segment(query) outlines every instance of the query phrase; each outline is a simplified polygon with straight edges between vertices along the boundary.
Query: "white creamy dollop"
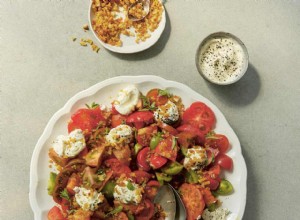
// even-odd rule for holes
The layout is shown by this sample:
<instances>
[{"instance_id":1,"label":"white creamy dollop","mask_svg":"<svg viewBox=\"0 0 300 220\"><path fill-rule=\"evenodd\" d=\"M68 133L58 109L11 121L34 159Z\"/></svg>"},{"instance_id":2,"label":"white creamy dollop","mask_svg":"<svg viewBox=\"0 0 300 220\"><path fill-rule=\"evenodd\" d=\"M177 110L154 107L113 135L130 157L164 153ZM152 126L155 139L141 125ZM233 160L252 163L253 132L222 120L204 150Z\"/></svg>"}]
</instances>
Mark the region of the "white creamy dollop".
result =
<instances>
[{"instance_id":1,"label":"white creamy dollop","mask_svg":"<svg viewBox=\"0 0 300 220\"><path fill-rule=\"evenodd\" d=\"M114 145L115 144L119 144L126 143L124 144L130 143L133 137L133 132L131 127L127 125L123 124L125 125L120 125L116 127L111 129L108 134L107 136L106 134L106 139L109 143Z\"/></svg>"},{"instance_id":2,"label":"white creamy dollop","mask_svg":"<svg viewBox=\"0 0 300 220\"><path fill-rule=\"evenodd\" d=\"M179 112L177 107L173 102L169 101L164 105L159 106L155 112L154 111L154 116L156 121L163 121L164 123L171 124L175 122L179 119Z\"/></svg>"},{"instance_id":3,"label":"white creamy dollop","mask_svg":"<svg viewBox=\"0 0 300 220\"><path fill-rule=\"evenodd\" d=\"M207 156L206 151L203 147L197 146L192 147L194 148L189 148L184 159L184 163L183 164L186 169L190 170L198 170L202 168L206 163L207 161Z\"/></svg>"},{"instance_id":4,"label":"white creamy dollop","mask_svg":"<svg viewBox=\"0 0 300 220\"><path fill-rule=\"evenodd\" d=\"M142 198L142 196L143 188L137 184L132 182L131 180L123 180L123 181L115 186L113 195L115 199L120 201L121 202L126 204L131 203L139 204L141 202Z\"/></svg>"},{"instance_id":5,"label":"white creamy dollop","mask_svg":"<svg viewBox=\"0 0 300 220\"><path fill-rule=\"evenodd\" d=\"M115 109L121 114L123 115L127 115L131 113L135 110L135 106L136 106L139 100L140 93L138 89L133 85L131 85L123 89L118 93L117 98L114 102Z\"/></svg>"},{"instance_id":6,"label":"white creamy dollop","mask_svg":"<svg viewBox=\"0 0 300 220\"><path fill-rule=\"evenodd\" d=\"M202 214L202 218L205 220L226 220L228 215L230 214L230 211L227 209L221 208L217 208L216 210L211 212L207 209L206 208Z\"/></svg>"},{"instance_id":7,"label":"white creamy dollop","mask_svg":"<svg viewBox=\"0 0 300 220\"><path fill-rule=\"evenodd\" d=\"M81 187L74 187L75 195L76 202L79 204L82 209L87 211L89 210L94 211L98 208L98 204L103 202L104 200L104 195L100 192L98 192L94 189L88 189Z\"/></svg>"},{"instance_id":8,"label":"white creamy dollop","mask_svg":"<svg viewBox=\"0 0 300 220\"><path fill-rule=\"evenodd\" d=\"M83 133L81 129L74 129L68 136L60 135L59 135L53 143L52 146L55 152L61 157L74 157L78 155L86 146L85 138Z\"/></svg>"}]
</instances>

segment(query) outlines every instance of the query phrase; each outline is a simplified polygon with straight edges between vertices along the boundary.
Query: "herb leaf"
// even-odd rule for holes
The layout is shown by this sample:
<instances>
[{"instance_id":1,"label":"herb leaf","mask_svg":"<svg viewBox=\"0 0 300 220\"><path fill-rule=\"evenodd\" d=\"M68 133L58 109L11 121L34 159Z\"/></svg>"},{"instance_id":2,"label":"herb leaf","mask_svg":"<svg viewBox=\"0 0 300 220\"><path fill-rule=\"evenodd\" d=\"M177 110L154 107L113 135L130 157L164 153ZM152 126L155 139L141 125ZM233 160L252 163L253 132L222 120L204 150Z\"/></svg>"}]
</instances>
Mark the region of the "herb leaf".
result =
<instances>
[{"instance_id":1,"label":"herb leaf","mask_svg":"<svg viewBox=\"0 0 300 220\"><path fill-rule=\"evenodd\" d=\"M69 201L71 200L67 190L65 188L64 190L60 192L60 197L65 199Z\"/></svg>"},{"instance_id":2,"label":"herb leaf","mask_svg":"<svg viewBox=\"0 0 300 220\"><path fill-rule=\"evenodd\" d=\"M170 92L167 90L163 90L159 89L159 93L158 91L159 96L167 96L169 98L172 96Z\"/></svg>"},{"instance_id":3,"label":"herb leaf","mask_svg":"<svg viewBox=\"0 0 300 220\"><path fill-rule=\"evenodd\" d=\"M157 109L157 108L154 102L152 104L149 99L149 98L141 94L140 98L141 98L144 111L145 110L149 110L153 111Z\"/></svg>"},{"instance_id":4,"label":"herb leaf","mask_svg":"<svg viewBox=\"0 0 300 220\"><path fill-rule=\"evenodd\" d=\"M127 185L126 185L129 190L131 191L135 190L135 188L132 183L128 181Z\"/></svg>"},{"instance_id":5,"label":"herb leaf","mask_svg":"<svg viewBox=\"0 0 300 220\"><path fill-rule=\"evenodd\" d=\"M94 102L90 105L86 104L85 104L88 109L93 109L99 106L100 105Z\"/></svg>"},{"instance_id":6,"label":"herb leaf","mask_svg":"<svg viewBox=\"0 0 300 220\"><path fill-rule=\"evenodd\" d=\"M117 207L108 213L107 213L105 217L106 217L117 214L118 213L122 211L123 209L123 205L122 207L121 205Z\"/></svg>"},{"instance_id":7,"label":"herb leaf","mask_svg":"<svg viewBox=\"0 0 300 220\"><path fill-rule=\"evenodd\" d=\"M173 137L172 142L172 149L173 151L176 146L176 139L177 138Z\"/></svg>"}]
</instances>

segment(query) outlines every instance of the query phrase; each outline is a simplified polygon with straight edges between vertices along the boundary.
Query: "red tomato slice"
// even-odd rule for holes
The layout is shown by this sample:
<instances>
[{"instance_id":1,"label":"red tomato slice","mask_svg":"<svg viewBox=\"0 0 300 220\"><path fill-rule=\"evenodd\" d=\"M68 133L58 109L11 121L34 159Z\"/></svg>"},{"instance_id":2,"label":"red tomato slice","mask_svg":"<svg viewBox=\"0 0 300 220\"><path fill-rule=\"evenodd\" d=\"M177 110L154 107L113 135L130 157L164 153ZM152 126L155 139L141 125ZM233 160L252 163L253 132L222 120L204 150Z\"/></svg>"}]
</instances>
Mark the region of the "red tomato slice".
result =
<instances>
[{"instance_id":1,"label":"red tomato slice","mask_svg":"<svg viewBox=\"0 0 300 220\"><path fill-rule=\"evenodd\" d=\"M150 142L151 139L154 134L157 133L157 126L155 125L150 125L152 126L145 127L138 130L136 138L138 143L143 146L149 146Z\"/></svg>"},{"instance_id":2,"label":"red tomato slice","mask_svg":"<svg viewBox=\"0 0 300 220\"><path fill-rule=\"evenodd\" d=\"M232 158L231 158L225 154L219 154L215 159L215 164L221 165L220 166L220 167L226 170L227 170L231 171L233 167L233 162Z\"/></svg>"},{"instance_id":3,"label":"red tomato slice","mask_svg":"<svg viewBox=\"0 0 300 220\"><path fill-rule=\"evenodd\" d=\"M152 175L144 171L140 170L137 170L135 171L130 175L133 180L138 184L140 184L148 182L149 180L152 176Z\"/></svg>"},{"instance_id":4,"label":"red tomato slice","mask_svg":"<svg viewBox=\"0 0 300 220\"><path fill-rule=\"evenodd\" d=\"M177 142L174 136L170 136L165 139L161 140L158 144L155 149L155 153L156 153L161 156L171 160L174 161L176 160L177 156L178 147L177 146Z\"/></svg>"},{"instance_id":5,"label":"red tomato slice","mask_svg":"<svg viewBox=\"0 0 300 220\"><path fill-rule=\"evenodd\" d=\"M113 172L113 177L119 177L123 174L127 174L131 173L131 169L127 166L121 163L118 159L114 158L110 158L112 159L107 159L104 163L107 167L111 168L111 169Z\"/></svg>"},{"instance_id":6,"label":"red tomato slice","mask_svg":"<svg viewBox=\"0 0 300 220\"><path fill-rule=\"evenodd\" d=\"M150 111L138 111L133 113L128 116L126 122L128 125L132 125L139 129L145 126L154 122L154 117L152 112Z\"/></svg>"},{"instance_id":7,"label":"red tomato slice","mask_svg":"<svg viewBox=\"0 0 300 220\"><path fill-rule=\"evenodd\" d=\"M153 103L153 101L156 105L157 106L166 104L168 101L168 96L166 95L160 95L159 93L159 89L154 89L150 90L147 94L146 97L149 98L150 102Z\"/></svg>"},{"instance_id":8,"label":"red tomato slice","mask_svg":"<svg viewBox=\"0 0 300 220\"><path fill-rule=\"evenodd\" d=\"M112 115L111 124L112 127L114 128L122 124L125 124L126 122L127 117L123 115L119 114L114 114L116 115Z\"/></svg>"},{"instance_id":9,"label":"red tomato slice","mask_svg":"<svg viewBox=\"0 0 300 220\"><path fill-rule=\"evenodd\" d=\"M189 132L195 135L196 137L197 135L196 142L197 144L201 144L202 145L204 143L205 137L204 133L202 132L197 128L189 124L184 124L177 128L177 131L182 132Z\"/></svg>"},{"instance_id":10,"label":"red tomato slice","mask_svg":"<svg viewBox=\"0 0 300 220\"><path fill-rule=\"evenodd\" d=\"M155 208L153 203L148 199L145 199L145 207L143 211L142 212L135 216L135 220L148 220L152 218L155 212Z\"/></svg>"},{"instance_id":11,"label":"red tomato slice","mask_svg":"<svg viewBox=\"0 0 300 220\"><path fill-rule=\"evenodd\" d=\"M214 114L212 110L205 104L201 102L195 102L188 108L187 108L183 115L182 120L183 118L183 124L190 124L198 128L205 134L209 132L214 127L216 119Z\"/></svg>"},{"instance_id":12,"label":"red tomato slice","mask_svg":"<svg viewBox=\"0 0 300 220\"><path fill-rule=\"evenodd\" d=\"M164 157L160 156L155 153L153 153L152 155L151 153L150 160L150 166L154 169L158 169L165 165L166 164L168 160Z\"/></svg>"},{"instance_id":13,"label":"red tomato slice","mask_svg":"<svg viewBox=\"0 0 300 220\"><path fill-rule=\"evenodd\" d=\"M48 220L66 220L68 219L64 217L61 210L56 206L54 206L54 207L50 209L47 216Z\"/></svg>"},{"instance_id":14,"label":"red tomato slice","mask_svg":"<svg viewBox=\"0 0 300 220\"><path fill-rule=\"evenodd\" d=\"M97 127L100 121L101 121L105 122L105 118L103 116L101 111L99 107L95 107L97 108L89 109L80 109L75 112L71 117L71 119L69 123L68 128L69 133L73 130L77 128L83 130L83 131L86 130L89 132Z\"/></svg>"},{"instance_id":15,"label":"red tomato slice","mask_svg":"<svg viewBox=\"0 0 300 220\"><path fill-rule=\"evenodd\" d=\"M167 131L169 134L176 136L178 133L178 131L176 129L169 125L159 121L157 124L158 126L159 127L163 130Z\"/></svg>"},{"instance_id":16,"label":"red tomato slice","mask_svg":"<svg viewBox=\"0 0 300 220\"><path fill-rule=\"evenodd\" d=\"M201 215L205 207L205 203L202 195L200 191L197 187L196 185L184 183L180 186L179 190L181 197L186 209L187 213L187 220L193 220L197 219L198 216Z\"/></svg>"},{"instance_id":17,"label":"red tomato slice","mask_svg":"<svg viewBox=\"0 0 300 220\"><path fill-rule=\"evenodd\" d=\"M205 142L205 146L211 147L217 149L222 153L226 153L228 151L229 147L229 143L228 139L225 135L219 134L213 134L215 135L211 135L207 137L206 136Z\"/></svg>"},{"instance_id":18,"label":"red tomato slice","mask_svg":"<svg viewBox=\"0 0 300 220\"><path fill-rule=\"evenodd\" d=\"M147 160L149 156L150 151L150 147L146 147L139 151L139 153L137 155L137 163L138 167L145 171L149 171L151 169L150 165Z\"/></svg>"}]
</instances>

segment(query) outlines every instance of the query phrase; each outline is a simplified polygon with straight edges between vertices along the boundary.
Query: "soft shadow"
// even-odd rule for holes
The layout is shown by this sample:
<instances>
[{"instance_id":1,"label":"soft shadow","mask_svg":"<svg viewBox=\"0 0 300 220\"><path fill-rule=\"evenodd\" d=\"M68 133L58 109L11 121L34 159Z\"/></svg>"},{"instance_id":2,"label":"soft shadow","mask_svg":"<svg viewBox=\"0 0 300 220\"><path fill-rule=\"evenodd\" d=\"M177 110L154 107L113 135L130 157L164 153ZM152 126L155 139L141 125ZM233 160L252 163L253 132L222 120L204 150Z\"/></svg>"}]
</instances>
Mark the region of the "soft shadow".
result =
<instances>
[{"instance_id":1,"label":"soft shadow","mask_svg":"<svg viewBox=\"0 0 300 220\"><path fill-rule=\"evenodd\" d=\"M255 170L253 170L253 166L254 167L247 151L242 146L243 151L243 155L246 163L247 169L247 197L245 210L243 218L243 220L258 219L259 219L259 214L258 210L259 210L258 204L259 199L258 196L260 195L258 191L256 178L255 174Z\"/></svg>"},{"instance_id":2,"label":"soft shadow","mask_svg":"<svg viewBox=\"0 0 300 220\"><path fill-rule=\"evenodd\" d=\"M131 61L144 60L154 57L160 53L164 48L170 36L171 30L171 25L169 17L167 12L165 8L166 19L166 23L165 28L162 34L158 40L154 45L147 49L143 51L137 53L129 54L123 54L115 53L111 51L107 50L110 54L119 58L119 59Z\"/></svg>"},{"instance_id":3,"label":"soft shadow","mask_svg":"<svg viewBox=\"0 0 300 220\"><path fill-rule=\"evenodd\" d=\"M253 102L258 95L260 90L261 84L261 82L258 74L256 70L253 65L249 63L248 69L244 76L237 82L233 84L225 86L216 85L209 82L207 82L208 86L219 99L234 105L238 105L242 106L247 105Z\"/></svg>"}]
</instances>

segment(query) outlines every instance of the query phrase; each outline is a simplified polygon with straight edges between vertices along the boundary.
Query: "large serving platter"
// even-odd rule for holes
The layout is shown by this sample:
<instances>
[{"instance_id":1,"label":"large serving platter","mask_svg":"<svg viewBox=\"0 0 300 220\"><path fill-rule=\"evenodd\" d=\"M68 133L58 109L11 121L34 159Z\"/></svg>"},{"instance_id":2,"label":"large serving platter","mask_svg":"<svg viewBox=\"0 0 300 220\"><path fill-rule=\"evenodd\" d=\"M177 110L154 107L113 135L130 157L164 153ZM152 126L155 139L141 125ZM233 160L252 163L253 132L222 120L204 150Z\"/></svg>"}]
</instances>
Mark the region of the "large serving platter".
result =
<instances>
[{"instance_id":1,"label":"large serving platter","mask_svg":"<svg viewBox=\"0 0 300 220\"><path fill-rule=\"evenodd\" d=\"M228 208L231 212L228 218L230 220L242 219L246 202L246 185L247 171L245 161L242 155L240 143L235 133L220 110L209 100L182 83L167 80L157 76L149 75L144 75L140 76L121 76L105 80L75 95L59 110L51 118L45 128L35 147L32 157L30 171L30 190L29 194L30 202L34 215L35 220L47 219L47 212L54 204L52 197L47 194L47 184L50 170L48 152L52 142L58 135L62 134L67 135L67 123L73 113L78 109L84 107L86 103L90 103L94 102L109 105L116 96L117 92L128 85L132 84L136 85L139 90L144 93L153 88L157 88L166 89L182 98L183 103L186 107L195 101L201 101L205 103L214 111L216 118L216 124L215 131L226 135L230 141L231 149L226 153L233 159L234 167L233 172L224 172L224 177L231 182L234 188L234 193L228 196L221 196L219 197L222 202L222 207Z\"/></svg>"}]
</instances>

